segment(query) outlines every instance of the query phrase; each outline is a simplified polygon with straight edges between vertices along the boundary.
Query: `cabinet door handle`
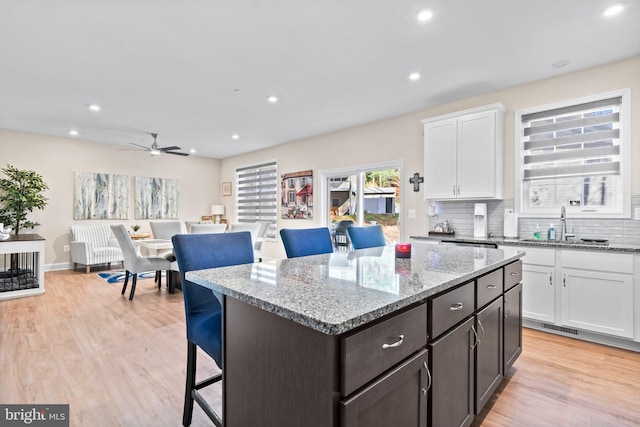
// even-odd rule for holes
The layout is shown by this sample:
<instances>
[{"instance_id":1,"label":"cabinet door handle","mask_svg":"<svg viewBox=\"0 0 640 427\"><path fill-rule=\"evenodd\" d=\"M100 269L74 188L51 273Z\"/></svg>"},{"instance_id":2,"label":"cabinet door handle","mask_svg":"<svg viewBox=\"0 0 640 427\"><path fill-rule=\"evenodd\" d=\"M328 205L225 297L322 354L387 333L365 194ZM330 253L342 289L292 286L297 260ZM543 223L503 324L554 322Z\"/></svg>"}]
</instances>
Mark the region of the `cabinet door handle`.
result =
<instances>
[{"instance_id":1,"label":"cabinet door handle","mask_svg":"<svg viewBox=\"0 0 640 427\"><path fill-rule=\"evenodd\" d=\"M497 285L495 284L489 284L491 285L487 285L487 289L496 289L497 287Z\"/></svg>"},{"instance_id":2,"label":"cabinet door handle","mask_svg":"<svg viewBox=\"0 0 640 427\"><path fill-rule=\"evenodd\" d=\"M428 367L427 362L423 362L423 364L426 370L428 378L428 383L427 387L422 389L424 395L426 395L428 390L431 388L432 382L432 377L430 371Z\"/></svg>"},{"instance_id":3,"label":"cabinet door handle","mask_svg":"<svg viewBox=\"0 0 640 427\"><path fill-rule=\"evenodd\" d=\"M471 324L471 329L474 335L474 342L471 346L472 349L475 349L479 342L478 337L478 335L474 326L472 325Z\"/></svg>"},{"instance_id":4,"label":"cabinet door handle","mask_svg":"<svg viewBox=\"0 0 640 427\"><path fill-rule=\"evenodd\" d=\"M399 339L395 342L391 344L388 344L386 343L382 345L382 348L385 349L398 347L403 343L404 335L399 335L398 337Z\"/></svg>"},{"instance_id":5,"label":"cabinet door handle","mask_svg":"<svg viewBox=\"0 0 640 427\"><path fill-rule=\"evenodd\" d=\"M461 303L455 303L450 306L450 311L457 311L462 309L463 308L463 304Z\"/></svg>"},{"instance_id":6,"label":"cabinet door handle","mask_svg":"<svg viewBox=\"0 0 640 427\"><path fill-rule=\"evenodd\" d=\"M510 275L513 276L517 276L520 274L517 272L511 272Z\"/></svg>"},{"instance_id":7,"label":"cabinet door handle","mask_svg":"<svg viewBox=\"0 0 640 427\"><path fill-rule=\"evenodd\" d=\"M455 197L456 193L456 187L457 186L453 185L453 194Z\"/></svg>"},{"instance_id":8,"label":"cabinet door handle","mask_svg":"<svg viewBox=\"0 0 640 427\"><path fill-rule=\"evenodd\" d=\"M563 287L566 287L566 275L563 275Z\"/></svg>"},{"instance_id":9,"label":"cabinet door handle","mask_svg":"<svg viewBox=\"0 0 640 427\"><path fill-rule=\"evenodd\" d=\"M478 318L478 324L482 332L482 338L477 340L479 345L485 337L485 331L483 326L480 320Z\"/></svg>"},{"instance_id":10,"label":"cabinet door handle","mask_svg":"<svg viewBox=\"0 0 640 427\"><path fill-rule=\"evenodd\" d=\"M550 273L549 276L549 280L550 286L553 286L552 277L552 273Z\"/></svg>"},{"instance_id":11,"label":"cabinet door handle","mask_svg":"<svg viewBox=\"0 0 640 427\"><path fill-rule=\"evenodd\" d=\"M510 306L507 300L505 299L504 301L506 310L505 311L504 317L506 318L510 315L511 311Z\"/></svg>"},{"instance_id":12,"label":"cabinet door handle","mask_svg":"<svg viewBox=\"0 0 640 427\"><path fill-rule=\"evenodd\" d=\"M458 185L457 188L457 195L460 195L460 185Z\"/></svg>"}]
</instances>

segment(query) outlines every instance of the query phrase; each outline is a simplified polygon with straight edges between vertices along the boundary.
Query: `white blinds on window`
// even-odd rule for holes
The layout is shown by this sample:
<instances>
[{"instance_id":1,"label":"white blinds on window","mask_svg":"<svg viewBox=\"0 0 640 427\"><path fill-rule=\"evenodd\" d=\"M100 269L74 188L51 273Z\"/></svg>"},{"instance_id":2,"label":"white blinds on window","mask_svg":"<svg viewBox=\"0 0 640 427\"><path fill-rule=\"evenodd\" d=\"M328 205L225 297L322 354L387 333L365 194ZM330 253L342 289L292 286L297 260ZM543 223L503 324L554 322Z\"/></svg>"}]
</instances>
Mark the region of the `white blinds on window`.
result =
<instances>
[{"instance_id":1,"label":"white blinds on window","mask_svg":"<svg viewBox=\"0 0 640 427\"><path fill-rule=\"evenodd\" d=\"M275 238L277 215L277 162L273 161L257 165L239 168L236 169L237 194L237 222L244 222L267 221L272 222L266 236L266 238Z\"/></svg>"},{"instance_id":2,"label":"white blinds on window","mask_svg":"<svg viewBox=\"0 0 640 427\"><path fill-rule=\"evenodd\" d=\"M620 173L620 153L619 120L621 96L597 101L529 114L522 116L523 129L524 179L528 180L591 175L616 175Z\"/></svg>"}]
</instances>

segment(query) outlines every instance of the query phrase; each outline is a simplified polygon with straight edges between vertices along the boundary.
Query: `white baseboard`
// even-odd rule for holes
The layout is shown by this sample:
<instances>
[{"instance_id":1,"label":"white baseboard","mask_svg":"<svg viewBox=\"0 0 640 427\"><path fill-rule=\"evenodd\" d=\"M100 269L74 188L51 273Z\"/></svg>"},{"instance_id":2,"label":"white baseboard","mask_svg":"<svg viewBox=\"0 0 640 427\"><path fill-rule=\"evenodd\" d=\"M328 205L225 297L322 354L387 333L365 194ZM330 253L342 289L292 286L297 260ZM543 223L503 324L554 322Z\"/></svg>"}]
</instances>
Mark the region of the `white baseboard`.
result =
<instances>
[{"instance_id":1,"label":"white baseboard","mask_svg":"<svg viewBox=\"0 0 640 427\"><path fill-rule=\"evenodd\" d=\"M615 337L571 328L557 328L557 330L546 328L542 322L534 320L524 319L522 325L529 328L545 332L596 343L638 352L640 352L640 343L632 340ZM561 329L566 329L571 331L570 333L564 332Z\"/></svg>"},{"instance_id":2,"label":"white baseboard","mask_svg":"<svg viewBox=\"0 0 640 427\"><path fill-rule=\"evenodd\" d=\"M47 271L54 271L65 270L69 270L73 269L73 263L69 262L64 263L46 264L45 263L44 270Z\"/></svg>"}]
</instances>

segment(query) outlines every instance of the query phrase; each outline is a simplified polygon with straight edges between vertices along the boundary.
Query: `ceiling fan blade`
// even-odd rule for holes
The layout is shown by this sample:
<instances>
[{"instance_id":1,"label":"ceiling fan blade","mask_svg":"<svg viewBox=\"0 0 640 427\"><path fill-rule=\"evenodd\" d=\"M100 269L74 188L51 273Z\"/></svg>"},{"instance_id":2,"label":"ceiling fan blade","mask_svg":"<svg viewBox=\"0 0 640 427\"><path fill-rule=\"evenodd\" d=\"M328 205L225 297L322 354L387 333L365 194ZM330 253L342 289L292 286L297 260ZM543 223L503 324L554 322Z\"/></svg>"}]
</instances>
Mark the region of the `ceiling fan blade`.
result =
<instances>
[{"instance_id":1,"label":"ceiling fan blade","mask_svg":"<svg viewBox=\"0 0 640 427\"><path fill-rule=\"evenodd\" d=\"M129 144L139 147L143 148L143 149L148 151L150 150L149 147L135 143L129 142Z\"/></svg>"},{"instance_id":2,"label":"ceiling fan blade","mask_svg":"<svg viewBox=\"0 0 640 427\"><path fill-rule=\"evenodd\" d=\"M169 146L171 147L166 147L158 148L159 151L166 151L177 150L181 150L181 147L175 146Z\"/></svg>"},{"instance_id":3,"label":"ceiling fan blade","mask_svg":"<svg viewBox=\"0 0 640 427\"><path fill-rule=\"evenodd\" d=\"M167 154L168 154L184 156L189 156L189 153L178 152L172 151L162 151Z\"/></svg>"}]
</instances>

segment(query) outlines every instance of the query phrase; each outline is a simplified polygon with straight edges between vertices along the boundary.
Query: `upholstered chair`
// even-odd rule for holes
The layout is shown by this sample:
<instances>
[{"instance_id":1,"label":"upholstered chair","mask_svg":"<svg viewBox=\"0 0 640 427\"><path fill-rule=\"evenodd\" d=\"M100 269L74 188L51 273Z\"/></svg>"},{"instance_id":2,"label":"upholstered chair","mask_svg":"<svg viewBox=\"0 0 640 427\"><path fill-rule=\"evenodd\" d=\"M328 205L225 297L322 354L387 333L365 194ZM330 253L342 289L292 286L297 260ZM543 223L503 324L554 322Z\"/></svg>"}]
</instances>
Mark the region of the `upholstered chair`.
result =
<instances>
[{"instance_id":1,"label":"upholstered chair","mask_svg":"<svg viewBox=\"0 0 640 427\"><path fill-rule=\"evenodd\" d=\"M281 229L280 233L285 250L288 258L292 258L304 256L328 253L333 252L333 246L330 232L328 228L324 227L318 228L290 229Z\"/></svg>"},{"instance_id":2,"label":"upholstered chair","mask_svg":"<svg viewBox=\"0 0 640 427\"><path fill-rule=\"evenodd\" d=\"M74 264L74 270L77 269L78 264L84 265L86 273L90 273L90 268L95 265L106 264L110 267L113 262L121 263L123 260L123 255L121 250L108 225L104 224L90 224L88 225L74 225L70 227L71 238L70 247L70 251L71 259Z\"/></svg>"},{"instance_id":3,"label":"upholstered chair","mask_svg":"<svg viewBox=\"0 0 640 427\"><path fill-rule=\"evenodd\" d=\"M226 229L227 225L225 224L192 224L190 228L190 234L218 233L224 233Z\"/></svg>"},{"instance_id":4,"label":"upholstered chair","mask_svg":"<svg viewBox=\"0 0 640 427\"><path fill-rule=\"evenodd\" d=\"M139 255L124 225L120 224L111 226L113 233L118 241L124 257L125 279L121 293L124 295L128 284L129 273L132 273L132 284L129 297L129 301L133 299L137 282L137 274L145 272L167 270L167 274L170 274L171 262L165 258L151 257L144 257ZM158 288L161 288L161 276L157 276Z\"/></svg>"},{"instance_id":5,"label":"upholstered chair","mask_svg":"<svg viewBox=\"0 0 640 427\"><path fill-rule=\"evenodd\" d=\"M209 289L186 280L185 275L188 271L250 263L254 260L253 248L249 231L235 233L201 234L183 234L174 236L172 240L180 272L185 309L188 346L185 397L183 412L183 426L191 425L194 400L217 426L222 426L222 420L220 416L203 397L199 390L222 379L222 374L217 374L196 384L197 358L198 346L223 370L222 331L222 296Z\"/></svg>"},{"instance_id":6,"label":"upholstered chair","mask_svg":"<svg viewBox=\"0 0 640 427\"><path fill-rule=\"evenodd\" d=\"M358 227L354 226L347 228L347 232L352 245L353 249L360 249L373 247L386 246L386 241L381 225L373 225L366 227Z\"/></svg>"},{"instance_id":7,"label":"upholstered chair","mask_svg":"<svg viewBox=\"0 0 640 427\"><path fill-rule=\"evenodd\" d=\"M258 259L256 253L256 246L262 226L260 222L252 222L248 223L236 223L230 224L228 232L235 232L248 231L251 233L252 243L254 250L254 256ZM261 251L260 256L261 258Z\"/></svg>"}]
</instances>

